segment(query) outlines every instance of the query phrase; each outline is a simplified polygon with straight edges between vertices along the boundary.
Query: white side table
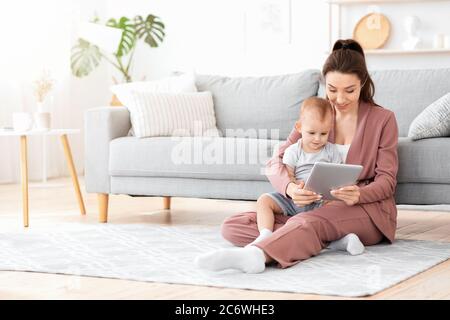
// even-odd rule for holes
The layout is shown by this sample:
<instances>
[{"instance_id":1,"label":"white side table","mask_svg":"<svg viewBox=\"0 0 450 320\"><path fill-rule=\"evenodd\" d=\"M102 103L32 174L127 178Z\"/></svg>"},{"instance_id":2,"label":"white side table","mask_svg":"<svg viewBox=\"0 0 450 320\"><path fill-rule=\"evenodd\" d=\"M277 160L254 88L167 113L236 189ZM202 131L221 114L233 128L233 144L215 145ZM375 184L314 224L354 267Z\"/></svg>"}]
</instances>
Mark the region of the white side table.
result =
<instances>
[{"instance_id":1,"label":"white side table","mask_svg":"<svg viewBox=\"0 0 450 320\"><path fill-rule=\"evenodd\" d=\"M80 211L82 215L86 214L83 198L80 189L76 171L73 161L70 147L67 135L79 133L80 129L52 129L44 131L38 130L22 131L4 130L0 130L0 137L5 136L12 136L20 138L21 149L20 153L21 163L21 181L22 187L23 209L23 214L24 226L28 228L29 222L28 211L28 176L27 153L27 136L45 136L56 135L60 136L66 159L70 172L78 203Z\"/></svg>"}]
</instances>

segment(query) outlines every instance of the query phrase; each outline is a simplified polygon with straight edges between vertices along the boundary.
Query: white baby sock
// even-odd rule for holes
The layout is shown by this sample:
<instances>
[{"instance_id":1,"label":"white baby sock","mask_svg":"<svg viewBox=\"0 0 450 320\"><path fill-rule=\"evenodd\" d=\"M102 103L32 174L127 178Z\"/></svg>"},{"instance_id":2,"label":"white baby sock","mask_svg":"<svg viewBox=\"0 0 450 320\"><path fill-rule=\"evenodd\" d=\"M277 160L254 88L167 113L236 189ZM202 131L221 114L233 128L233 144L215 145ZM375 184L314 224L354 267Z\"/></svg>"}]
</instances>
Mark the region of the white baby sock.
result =
<instances>
[{"instance_id":1,"label":"white baby sock","mask_svg":"<svg viewBox=\"0 0 450 320\"><path fill-rule=\"evenodd\" d=\"M259 248L255 246L248 246L250 247L242 248L221 249L198 256L195 260L195 264L200 268L215 271L220 271L226 269L237 269L247 273L260 273L264 271L265 267L265 259L264 252Z\"/></svg>"},{"instance_id":2,"label":"white baby sock","mask_svg":"<svg viewBox=\"0 0 450 320\"><path fill-rule=\"evenodd\" d=\"M329 246L327 247L333 250L341 250L349 252L352 255L358 255L363 253L364 251L364 246L357 235L353 233L349 233L351 234L348 234L344 237L338 240L331 242Z\"/></svg>"},{"instance_id":3,"label":"white baby sock","mask_svg":"<svg viewBox=\"0 0 450 320\"><path fill-rule=\"evenodd\" d=\"M265 239L271 235L272 235L273 232L270 230L265 228L260 231L260 234L254 241L244 247L247 247L257 243Z\"/></svg>"}]
</instances>

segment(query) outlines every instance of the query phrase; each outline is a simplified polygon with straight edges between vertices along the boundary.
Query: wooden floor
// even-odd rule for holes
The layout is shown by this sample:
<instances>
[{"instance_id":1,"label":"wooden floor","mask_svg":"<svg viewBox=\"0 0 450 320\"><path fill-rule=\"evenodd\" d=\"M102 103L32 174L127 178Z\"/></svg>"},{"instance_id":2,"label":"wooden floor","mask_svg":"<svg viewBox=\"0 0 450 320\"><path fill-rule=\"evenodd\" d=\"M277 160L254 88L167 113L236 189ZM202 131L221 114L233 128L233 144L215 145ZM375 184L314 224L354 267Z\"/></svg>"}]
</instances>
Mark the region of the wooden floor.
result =
<instances>
[{"instance_id":1,"label":"wooden floor","mask_svg":"<svg viewBox=\"0 0 450 320\"><path fill-rule=\"evenodd\" d=\"M210 287L129 281L97 278L23 272L0 272L0 299L338 299L333 297L314 295L217 288ZM138 223L176 225L218 225L230 214L255 208L253 201L239 201L173 198L171 211L160 210L163 205L162 198L135 198L121 195L110 197L109 223ZM97 210L96 195L84 193L84 181L80 178L86 206L87 216L80 216L70 179L49 180L49 185L43 187L35 183L30 184L30 228L34 229L51 230L57 223L76 222L91 224L97 224ZM441 264L380 293L364 299L450 299L450 259ZM399 211L397 239L418 239L450 241L450 212ZM21 197L21 185L0 185L0 232L6 231L22 230Z\"/></svg>"}]
</instances>

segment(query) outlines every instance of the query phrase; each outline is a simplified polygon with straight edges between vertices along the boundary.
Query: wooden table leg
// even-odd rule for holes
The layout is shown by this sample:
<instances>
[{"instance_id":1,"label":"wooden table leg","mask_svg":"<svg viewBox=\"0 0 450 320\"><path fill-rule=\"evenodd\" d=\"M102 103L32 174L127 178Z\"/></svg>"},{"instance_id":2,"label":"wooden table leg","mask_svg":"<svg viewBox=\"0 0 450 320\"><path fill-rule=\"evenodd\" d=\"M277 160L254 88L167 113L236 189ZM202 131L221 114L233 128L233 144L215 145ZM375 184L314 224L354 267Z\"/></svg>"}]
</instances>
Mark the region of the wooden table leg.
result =
<instances>
[{"instance_id":1,"label":"wooden table leg","mask_svg":"<svg viewBox=\"0 0 450 320\"><path fill-rule=\"evenodd\" d=\"M28 200L28 178L27 155L27 137L24 135L20 136L21 152L21 160L20 164L21 168L21 180L22 188L23 210L23 215L24 227L28 227L29 223Z\"/></svg>"},{"instance_id":2,"label":"wooden table leg","mask_svg":"<svg viewBox=\"0 0 450 320\"><path fill-rule=\"evenodd\" d=\"M171 205L171 197L166 196L164 197L163 198L163 207L166 211L166 209L170 209Z\"/></svg>"},{"instance_id":3,"label":"wooden table leg","mask_svg":"<svg viewBox=\"0 0 450 320\"><path fill-rule=\"evenodd\" d=\"M82 195L80 191L80 189L76 171L73 161L69 143L66 134L62 134L64 135L61 135L61 139L64 149L64 151L67 163L71 174L72 180L76 194L81 214L85 216L86 212L85 207Z\"/></svg>"},{"instance_id":4,"label":"wooden table leg","mask_svg":"<svg viewBox=\"0 0 450 320\"><path fill-rule=\"evenodd\" d=\"M98 197L99 215L99 222L104 223L106 223L108 218L108 206L109 194L98 193Z\"/></svg>"}]
</instances>

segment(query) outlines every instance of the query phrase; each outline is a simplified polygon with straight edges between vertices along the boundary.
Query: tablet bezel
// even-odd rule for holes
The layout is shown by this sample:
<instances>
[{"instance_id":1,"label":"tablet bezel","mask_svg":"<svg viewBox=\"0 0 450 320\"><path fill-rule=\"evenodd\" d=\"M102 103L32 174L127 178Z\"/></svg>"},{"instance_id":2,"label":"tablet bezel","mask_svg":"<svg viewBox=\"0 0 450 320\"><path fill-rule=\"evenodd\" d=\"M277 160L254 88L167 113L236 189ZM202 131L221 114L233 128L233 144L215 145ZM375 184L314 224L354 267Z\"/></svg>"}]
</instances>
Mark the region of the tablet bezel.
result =
<instances>
[{"instance_id":1,"label":"tablet bezel","mask_svg":"<svg viewBox=\"0 0 450 320\"><path fill-rule=\"evenodd\" d=\"M336 198L331 195L330 191L333 189L356 184L364 166L359 165L341 164L321 162L316 162L313 167L304 187L307 190L313 191L322 195L322 199L327 200L336 200Z\"/></svg>"}]
</instances>

